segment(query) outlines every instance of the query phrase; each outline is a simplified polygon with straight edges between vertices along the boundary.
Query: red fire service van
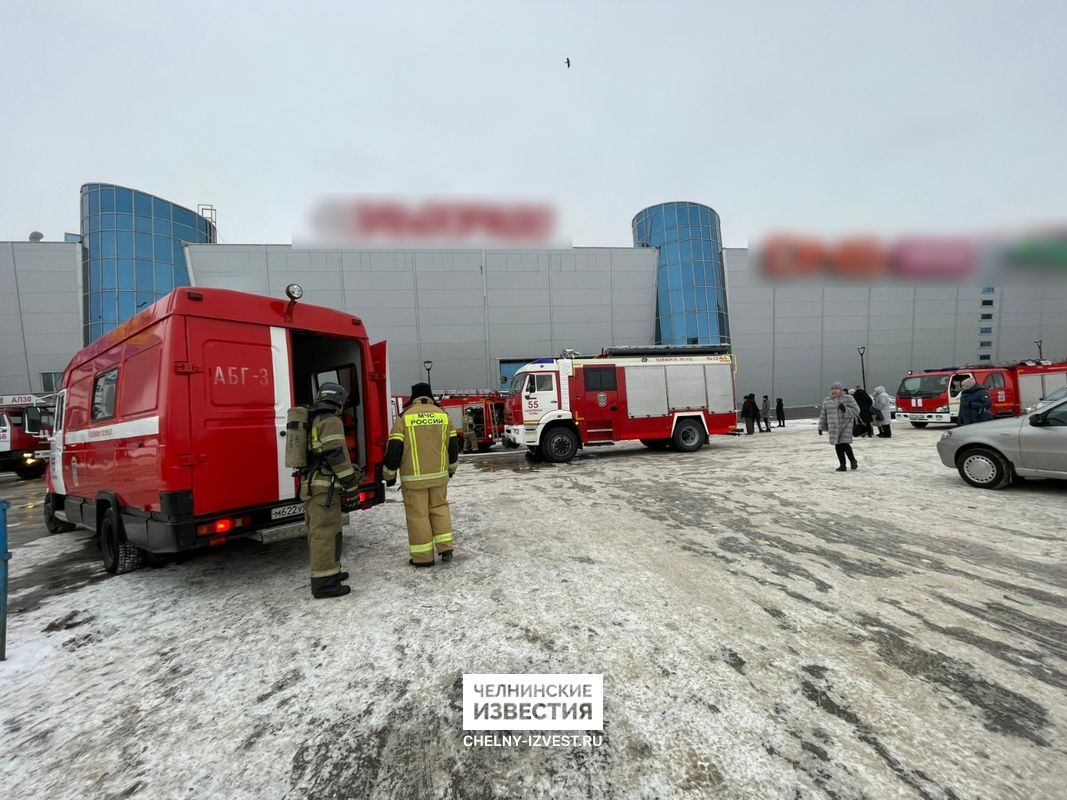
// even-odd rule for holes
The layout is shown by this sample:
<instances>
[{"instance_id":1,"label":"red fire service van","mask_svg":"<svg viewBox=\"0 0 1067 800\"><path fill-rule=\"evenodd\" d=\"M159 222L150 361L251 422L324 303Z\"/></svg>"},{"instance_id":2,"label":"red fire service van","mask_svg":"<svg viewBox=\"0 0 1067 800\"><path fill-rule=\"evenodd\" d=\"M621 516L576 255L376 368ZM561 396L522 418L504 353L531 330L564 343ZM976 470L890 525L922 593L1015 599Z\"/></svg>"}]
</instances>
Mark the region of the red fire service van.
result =
<instances>
[{"instance_id":1,"label":"red fire service van","mask_svg":"<svg viewBox=\"0 0 1067 800\"><path fill-rule=\"evenodd\" d=\"M686 453L701 449L710 435L731 433L736 425L733 357L724 348L693 346L608 348L598 357L582 357L566 350L561 358L536 360L519 369L511 385L505 417L505 440L556 463L570 461L580 447L608 445L618 441L638 439L651 448L673 447Z\"/></svg>"},{"instance_id":2,"label":"red fire service van","mask_svg":"<svg viewBox=\"0 0 1067 800\"><path fill-rule=\"evenodd\" d=\"M473 414L478 451L487 452L492 446L503 439L504 419L507 396L499 392L487 392L485 393L447 393L440 396L437 403L449 416L454 427L462 434L464 427L464 416L469 408Z\"/></svg>"},{"instance_id":3,"label":"red fire service van","mask_svg":"<svg viewBox=\"0 0 1067 800\"><path fill-rule=\"evenodd\" d=\"M45 473L48 456L48 437L52 434L53 412L50 398L27 394L13 395L0 395L0 471L14 471L21 480L28 480L41 477Z\"/></svg>"},{"instance_id":4,"label":"red fire service van","mask_svg":"<svg viewBox=\"0 0 1067 800\"><path fill-rule=\"evenodd\" d=\"M362 320L342 311L296 303L302 292L296 284L286 288L290 301L219 289L179 288L76 354L67 368L58 398L44 513L50 531L80 526L98 533L104 565L111 574L136 569L145 553L169 553L220 544L231 538L303 521L294 472L285 466L286 416L290 406L312 403L319 384L332 380L349 389L349 406L344 410L351 460L365 470L358 501L362 509L384 501L381 466L388 434L389 400L385 343L370 344Z\"/></svg>"},{"instance_id":5,"label":"red fire service van","mask_svg":"<svg viewBox=\"0 0 1067 800\"><path fill-rule=\"evenodd\" d=\"M991 412L994 416L1013 416L1021 414L1052 392L1067 384L1067 362L1026 361L1005 365L987 364L927 370L907 375L902 381L897 391L897 419L907 421L916 428L924 428L931 423L956 424L958 417L962 382L970 376L986 388L992 401Z\"/></svg>"}]
</instances>

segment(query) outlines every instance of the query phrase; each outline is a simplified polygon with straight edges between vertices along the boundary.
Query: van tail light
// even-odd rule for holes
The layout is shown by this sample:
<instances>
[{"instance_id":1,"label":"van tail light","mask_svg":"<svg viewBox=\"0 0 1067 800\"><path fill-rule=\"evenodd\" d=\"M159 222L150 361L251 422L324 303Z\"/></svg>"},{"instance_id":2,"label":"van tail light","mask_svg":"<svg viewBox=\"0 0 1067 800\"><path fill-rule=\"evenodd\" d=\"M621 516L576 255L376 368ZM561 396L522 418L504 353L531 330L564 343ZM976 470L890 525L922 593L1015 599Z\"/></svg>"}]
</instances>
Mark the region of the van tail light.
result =
<instances>
[{"instance_id":1,"label":"van tail light","mask_svg":"<svg viewBox=\"0 0 1067 800\"><path fill-rule=\"evenodd\" d=\"M237 529L249 526L252 521L250 516L236 518L223 518L210 522L198 525L196 530L198 536L206 536L221 537L220 540L224 540L225 534ZM213 539L209 544L216 544L217 542Z\"/></svg>"}]
</instances>

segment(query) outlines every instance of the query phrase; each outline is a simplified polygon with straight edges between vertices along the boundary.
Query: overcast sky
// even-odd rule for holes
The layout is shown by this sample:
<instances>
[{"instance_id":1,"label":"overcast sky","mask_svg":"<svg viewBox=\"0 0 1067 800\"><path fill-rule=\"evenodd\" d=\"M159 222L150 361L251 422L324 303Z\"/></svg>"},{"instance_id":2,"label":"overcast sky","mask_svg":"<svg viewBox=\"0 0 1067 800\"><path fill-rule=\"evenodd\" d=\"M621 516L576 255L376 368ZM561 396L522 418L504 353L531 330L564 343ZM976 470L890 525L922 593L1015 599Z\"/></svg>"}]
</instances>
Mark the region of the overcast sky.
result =
<instances>
[{"instance_id":1,"label":"overcast sky","mask_svg":"<svg viewBox=\"0 0 1067 800\"><path fill-rule=\"evenodd\" d=\"M1064 43L1067 3L1059 2L595 2L211 2L55 2L0 0L0 239L24 240L35 228L52 240L78 228L78 187L93 180L133 186L188 206L215 204L222 242L290 242L316 198L329 191L413 195L449 193L551 199L566 212L566 237L579 245L630 245L630 218L644 206L676 198L702 202L719 211L726 245L743 245L762 231L973 231L1067 220L1067 48Z\"/></svg>"}]
</instances>

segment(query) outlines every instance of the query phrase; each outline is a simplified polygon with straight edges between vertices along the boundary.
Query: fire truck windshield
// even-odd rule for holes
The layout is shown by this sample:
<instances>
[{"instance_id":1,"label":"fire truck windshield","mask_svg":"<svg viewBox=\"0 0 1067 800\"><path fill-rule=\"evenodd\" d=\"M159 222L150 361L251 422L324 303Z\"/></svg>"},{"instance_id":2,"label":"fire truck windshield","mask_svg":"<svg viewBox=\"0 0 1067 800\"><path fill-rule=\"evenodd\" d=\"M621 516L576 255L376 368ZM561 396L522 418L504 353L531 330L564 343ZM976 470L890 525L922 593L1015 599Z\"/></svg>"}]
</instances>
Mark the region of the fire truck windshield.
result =
<instances>
[{"instance_id":1,"label":"fire truck windshield","mask_svg":"<svg viewBox=\"0 0 1067 800\"><path fill-rule=\"evenodd\" d=\"M519 372L514 377L509 390L509 395L514 395L519 393L527 377L527 373L523 372Z\"/></svg>"},{"instance_id":2,"label":"fire truck windshield","mask_svg":"<svg viewBox=\"0 0 1067 800\"><path fill-rule=\"evenodd\" d=\"M949 381L949 375L926 375L905 377L897 391L897 395L901 397L926 398L934 398L943 394Z\"/></svg>"}]
</instances>

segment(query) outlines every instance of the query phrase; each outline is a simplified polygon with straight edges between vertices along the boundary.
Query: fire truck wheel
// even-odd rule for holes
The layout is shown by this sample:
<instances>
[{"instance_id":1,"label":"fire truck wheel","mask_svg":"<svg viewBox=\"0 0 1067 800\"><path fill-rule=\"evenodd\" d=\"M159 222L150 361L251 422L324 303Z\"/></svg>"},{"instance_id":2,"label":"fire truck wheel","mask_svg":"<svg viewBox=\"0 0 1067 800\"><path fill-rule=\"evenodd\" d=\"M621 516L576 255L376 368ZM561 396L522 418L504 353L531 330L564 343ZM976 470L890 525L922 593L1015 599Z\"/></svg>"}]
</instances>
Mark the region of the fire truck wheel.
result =
<instances>
[{"instance_id":1,"label":"fire truck wheel","mask_svg":"<svg viewBox=\"0 0 1067 800\"><path fill-rule=\"evenodd\" d=\"M576 435L568 428L561 426L548 430L543 437L542 449L545 459L554 463L564 463L570 461L576 454L578 447L578 440Z\"/></svg>"},{"instance_id":2,"label":"fire truck wheel","mask_svg":"<svg viewBox=\"0 0 1067 800\"><path fill-rule=\"evenodd\" d=\"M100 526L100 544L104 566L107 572L114 575L130 572L139 568L143 560L144 552L125 541L121 531L121 524L117 514L113 507L109 507L103 516Z\"/></svg>"},{"instance_id":3,"label":"fire truck wheel","mask_svg":"<svg viewBox=\"0 0 1067 800\"><path fill-rule=\"evenodd\" d=\"M703 447L705 439L705 431L694 419L688 418L679 421L672 438L675 448L683 452L694 452L699 450Z\"/></svg>"},{"instance_id":4,"label":"fire truck wheel","mask_svg":"<svg viewBox=\"0 0 1067 800\"><path fill-rule=\"evenodd\" d=\"M40 461L31 466L15 467L16 476L21 480L30 480L39 478L43 476L46 469L45 461Z\"/></svg>"},{"instance_id":5,"label":"fire truck wheel","mask_svg":"<svg viewBox=\"0 0 1067 800\"><path fill-rule=\"evenodd\" d=\"M666 450L672 445L672 439L640 439L641 443L650 449L657 450Z\"/></svg>"},{"instance_id":6,"label":"fire truck wheel","mask_svg":"<svg viewBox=\"0 0 1067 800\"><path fill-rule=\"evenodd\" d=\"M965 451L957 457L957 468L962 478L972 486L989 489L998 489L1003 488L1011 482L1012 473L1010 464L1002 455L994 450L986 448L973 448Z\"/></svg>"},{"instance_id":7,"label":"fire truck wheel","mask_svg":"<svg viewBox=\"0 0 1067 800\"><path fill-rule=\"evenodd\" d=\"M56 518L53 513L54 507L54 499L52 494L48 492L43 505L45 522L48 532L54 534L68 532L75 530L76 526L70 523L64 522Z\"/></svg>"},{"instance_id":8,"label":"fire truck wheel","mask_svg":"<svg viewBox=\"0 0 1067 800\"><path fill-rule=\"evenodd\" d=\"M914 427L918 429L923 429L927 427L928 423L924 421L922 422L917 422L913 421L909 423Z\"/></svg>"}]
</instances>

